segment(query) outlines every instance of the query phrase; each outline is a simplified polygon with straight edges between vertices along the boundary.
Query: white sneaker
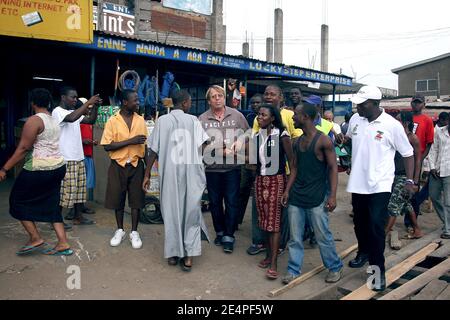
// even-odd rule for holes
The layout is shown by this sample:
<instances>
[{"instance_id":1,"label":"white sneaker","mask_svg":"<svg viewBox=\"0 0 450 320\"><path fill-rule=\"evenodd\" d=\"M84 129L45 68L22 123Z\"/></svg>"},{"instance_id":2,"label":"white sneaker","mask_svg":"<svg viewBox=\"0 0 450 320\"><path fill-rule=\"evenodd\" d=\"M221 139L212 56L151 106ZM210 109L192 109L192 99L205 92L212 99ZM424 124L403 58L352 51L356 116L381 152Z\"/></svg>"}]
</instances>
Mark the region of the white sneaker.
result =
<instances>
[{"instance_id":1,"label":"white sneaker","mask_svg":"<svg viewBox=\"0 0 450 320\"><path fill-rule=\"evenodd\" d=\"M122 229L117 229L114 235L110 241L110 245L114 247L118 246L126 236L126 232Z\"/></svg>"},{"instance_id":2,"label":"white sneaker","mask_svg":"<svg viewBox=\"0 0 450 320\"><path fill-rule=\"evenodd\" d=\"M142 241L141 241L139 233L136 231L132 231L129 236L130 236L130 240L133 248L136 249L140 249L142 246Z\"/></svg>"}]
</instances>

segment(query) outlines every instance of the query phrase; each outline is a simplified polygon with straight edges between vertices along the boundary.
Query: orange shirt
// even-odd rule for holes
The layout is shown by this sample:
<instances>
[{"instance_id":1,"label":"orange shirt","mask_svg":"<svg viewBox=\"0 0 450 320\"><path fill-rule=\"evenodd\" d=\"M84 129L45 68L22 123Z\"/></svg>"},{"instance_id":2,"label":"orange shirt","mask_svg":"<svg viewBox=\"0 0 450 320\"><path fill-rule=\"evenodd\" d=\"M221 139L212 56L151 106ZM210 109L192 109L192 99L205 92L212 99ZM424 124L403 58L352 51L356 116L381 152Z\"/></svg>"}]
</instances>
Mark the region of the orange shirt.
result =
<instances>
[{"instance_id":1,"label":"orange shirt","mask_svg":"<svg viewBox=\"0 0 450 320\"><path fill-rule=\"evenodd\" d=\"M124 141L139 135L148 135L148 133L144 118L138 114L134 113L132 121L131 129L130 131L125 121L119 112L118 113L110 117L105 126L100 144L103 145L107 145L113 142L119 142ZM130 145L114 151L109 151L109 157L123 167L128 163L131 163L135 168L137 165L139 160L145 157L145 144L140 144L138 145Z\"/></svg>"}]
</instances>

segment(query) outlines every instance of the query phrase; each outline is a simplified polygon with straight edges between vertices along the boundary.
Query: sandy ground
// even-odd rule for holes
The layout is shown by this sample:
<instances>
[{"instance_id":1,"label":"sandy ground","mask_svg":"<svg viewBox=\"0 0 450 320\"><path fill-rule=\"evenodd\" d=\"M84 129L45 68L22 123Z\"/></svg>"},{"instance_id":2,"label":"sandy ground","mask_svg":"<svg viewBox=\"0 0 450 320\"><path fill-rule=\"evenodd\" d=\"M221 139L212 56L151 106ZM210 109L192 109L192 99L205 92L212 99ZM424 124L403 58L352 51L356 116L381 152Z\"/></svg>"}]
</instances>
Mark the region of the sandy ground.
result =
<instances>
[{"instance_id":1,"label":"sandy ground","mask_svg":"<svg viewBox=\"0 0 450 320\"><path fill-rule=\"evenodd\" d=\"M163 256L164 225L140 225L139 229L143 242L143 247L139 250L133 249L128 239L117 248L109 247L109 241L115 229L115 221L113 212L105 209L100 205L95 203L88 204L98 212L92 216L98 223L93 226L75 226L68 236L75 254L69 257L53 257L35 253L25 256L18 256L14 253L27 241L27 236L19 223L8 214L8 198L12 180L0 184L0 299L183 299L187 300L232 299L270 299L267 294L270 290L281 287L281 280L270 281L265 278L264 270L257 267L257 263L263 258L262 254L251 256L245 252L251 241L251 213L249 204L244 222L236 234L236 245L233 255L226 254L212 243L203 242L203 253L201 257L194 259L193 272L185 273L178 267L168 266ZM343 251L356 242L353 230L353 224L349 214L351 210L350 196L344 191L348 176L344 173L339 176L338 207L330 216L330 225L335 238L338 252ZM274 299L305 299L326 288L325 271ZM312 249L306 244L303 274L321 264L319 249ZM426 213L419 218L424 232L428 233L441 225L435 213ZM79 267L81 289L69 289L67 283L72 275L70 271ZM56 237L48 224L40 223L39 228L47 242L55 243ZM279 258L279 270L282 275L286 271L288 252ZM206 211L204 215L212 239L214 235L210 213ZM402 236L405 233L401 218L396 226ZM130 231L130 217L127 216L125 229ZM351 273L352 269L345 267L344 275ZM412 240L402 240L404 244ZM386 255L391 251L387 248ZM352 258L352 254L345 262Z\"/></svg>"}]
</instances>

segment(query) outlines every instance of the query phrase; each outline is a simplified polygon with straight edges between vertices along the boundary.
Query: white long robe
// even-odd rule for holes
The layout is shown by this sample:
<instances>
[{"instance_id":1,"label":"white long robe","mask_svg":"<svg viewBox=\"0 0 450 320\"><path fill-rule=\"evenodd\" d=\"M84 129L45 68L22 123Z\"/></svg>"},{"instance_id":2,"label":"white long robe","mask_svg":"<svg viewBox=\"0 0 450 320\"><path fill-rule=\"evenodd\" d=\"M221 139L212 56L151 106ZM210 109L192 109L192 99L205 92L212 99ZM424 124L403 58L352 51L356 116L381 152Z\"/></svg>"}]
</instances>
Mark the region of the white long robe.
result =
<instances>
[{"instance_id":1,"label":"white long robe","mask_svg":"<svg viewBox=\"0 0 450 320\"><path fill-rule=\"evenodd\" d=\"M172 112L159 118L148 142L149 148L158 154L160 189L160 201L165 230L165 241L164 254L165 258L174 257L197 256L201 255L201 230L208 237L206 226L204 222L201 210L201 198L206 185L206 179L201 152L201 145L209 138L196 117L185 113L181 110L173 110Z\"/></svg>"}]
</instances>

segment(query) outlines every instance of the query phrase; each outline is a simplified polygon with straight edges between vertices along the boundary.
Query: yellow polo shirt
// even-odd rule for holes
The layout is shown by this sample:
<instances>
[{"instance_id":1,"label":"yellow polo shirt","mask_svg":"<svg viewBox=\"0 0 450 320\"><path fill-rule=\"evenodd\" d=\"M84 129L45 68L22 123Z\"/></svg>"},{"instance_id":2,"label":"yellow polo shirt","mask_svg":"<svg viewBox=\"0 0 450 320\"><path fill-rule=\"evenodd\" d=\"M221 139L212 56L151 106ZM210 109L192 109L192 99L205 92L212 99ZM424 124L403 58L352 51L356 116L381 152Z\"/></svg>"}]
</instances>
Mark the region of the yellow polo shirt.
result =
<instances>
[{"instance_id":1,"label":"yellow polo shirt","mask_svg":"<svg viewBox=\"0 0 450 320\"><path fill-rule=\"evenodd\" d=\"M100 144L103 145L107 145L113 142L119 142L124 141L139 135L148 135L148 133L144 118L138 114L134 113L132 121L131 129L130 131L125 121L119 112L110 117L105 126ZM135 167L137 166L139 160L145 157L145 144L140 144L138 145L130 145L114 151L110 151L109 155L111 159L116 161L120 166L124 167L128 162Z\"/></svg>"},{"instance_id":2,"label":"yellow polo shirt","mask_svg":"<svg viewBox=\"0 0 450 320\"><path fill-rule=\"evenodd\" d=\"M287 132L288 132L292 139L299 137L304 133L301 129L295 128L293 118L294 112L290 110L286 109L281 109L280 113L282 120L282 122L285 127ZM257 121L257 118L255 118L252 129L254 133L260 132L259 131L260 127Z\"/></svg>"}]
</instances>

